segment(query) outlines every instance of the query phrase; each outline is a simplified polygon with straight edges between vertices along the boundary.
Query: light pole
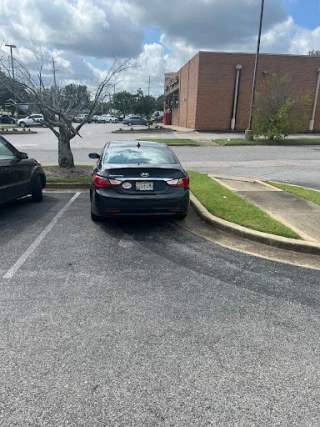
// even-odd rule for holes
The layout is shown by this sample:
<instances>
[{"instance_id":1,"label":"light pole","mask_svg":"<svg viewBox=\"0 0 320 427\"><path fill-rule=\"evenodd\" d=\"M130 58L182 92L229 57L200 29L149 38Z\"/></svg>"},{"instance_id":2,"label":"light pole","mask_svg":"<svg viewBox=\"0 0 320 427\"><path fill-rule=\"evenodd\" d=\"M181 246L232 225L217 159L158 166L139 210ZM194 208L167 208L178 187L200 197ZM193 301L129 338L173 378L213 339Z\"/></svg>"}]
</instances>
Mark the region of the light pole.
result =
<instances>
[{"instance_id":1,"label":"light pole","mask_svg":"<svg viewBox=\"0 0 320 427\"><path fill-rule=\"evenodd\" d=\"M14 94L15 110L16 112L16 103L15 86L15 78L14 73L13 56L12 49L17 47L13 44L6 44L5 46L10 48L11 64L12 73L13 87Z\"/></svg>"},{"instance_id":2,"label":"light pole","mask_svg":"<svg viewBox=\"0 0 320 427\"><path fill-rule=\"evenodd\" d=\"M256 82L257 78L257 74L259 59L260 46L262 27L263 22L264 4L264 0L261 0L261 5L260 20L258 37L255 63L253 80L252 91L251 102L250 106L249 123L248 128L245 132L245 139L248 141L252 141L253 139L252 120L253 122L253 113L255 98Z\"/></svg>"}]
</instances>

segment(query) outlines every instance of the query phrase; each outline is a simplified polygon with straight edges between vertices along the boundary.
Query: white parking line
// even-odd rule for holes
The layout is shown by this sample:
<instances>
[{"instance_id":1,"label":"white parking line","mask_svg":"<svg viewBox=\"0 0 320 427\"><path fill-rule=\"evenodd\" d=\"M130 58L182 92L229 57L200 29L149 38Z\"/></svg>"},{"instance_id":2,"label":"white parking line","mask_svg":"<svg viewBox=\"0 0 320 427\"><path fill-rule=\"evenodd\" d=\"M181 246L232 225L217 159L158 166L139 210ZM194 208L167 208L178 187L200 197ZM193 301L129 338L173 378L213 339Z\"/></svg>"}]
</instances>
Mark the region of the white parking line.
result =
<instances>
[{"instance_id":1,"label":"white parking line","mask_svg":"<svg viewBox=\"0 0 320 427\"><path fill-rule=\"evenodd\" d=\"M36 239L22 255L16 262L7 272L3 277L5 279L11 279L28 258L35 250L50 231L70 206L73 202L81 193L78 191L64 207L54 218L40 234Z\"/></svg>"}]
</instances>

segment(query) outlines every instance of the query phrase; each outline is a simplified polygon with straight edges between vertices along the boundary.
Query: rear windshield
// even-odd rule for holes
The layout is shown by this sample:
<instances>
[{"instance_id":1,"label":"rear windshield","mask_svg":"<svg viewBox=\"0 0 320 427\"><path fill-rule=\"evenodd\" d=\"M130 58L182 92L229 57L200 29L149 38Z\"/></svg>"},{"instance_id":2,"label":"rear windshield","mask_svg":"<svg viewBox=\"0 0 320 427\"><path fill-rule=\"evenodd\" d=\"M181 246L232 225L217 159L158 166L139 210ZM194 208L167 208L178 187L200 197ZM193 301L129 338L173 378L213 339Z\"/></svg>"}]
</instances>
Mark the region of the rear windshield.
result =
<instances>
[{"instance_id":1,"label":"rear windshield","mask_svg":"<svg viewBox=\"0 0 320 427\"><path fill-rule=\"evenodd\" d=\"M168 150L151 148L143 148L143 150L138 148L124 148L122 149L111 149L113 148L108 149L104 158L104 163L111 164L176 164L177 162L174 155Z\"/></svg>"}]
</instances>

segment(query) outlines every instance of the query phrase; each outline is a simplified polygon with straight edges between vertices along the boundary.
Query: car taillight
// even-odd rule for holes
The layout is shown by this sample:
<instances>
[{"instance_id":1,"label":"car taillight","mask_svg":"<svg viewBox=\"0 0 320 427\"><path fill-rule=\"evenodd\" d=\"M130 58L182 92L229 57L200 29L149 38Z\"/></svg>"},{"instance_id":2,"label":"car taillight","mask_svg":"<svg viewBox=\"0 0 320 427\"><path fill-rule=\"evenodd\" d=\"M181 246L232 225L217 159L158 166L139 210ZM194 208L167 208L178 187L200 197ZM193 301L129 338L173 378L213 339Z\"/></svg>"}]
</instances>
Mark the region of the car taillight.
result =
<instances>
[{"instance_id":1,"label":"car taillight","mask_svg":"<svg viewBox=\"0 0 320 427\"><path fill-rule=\"evenodd\" d=\"M121 184L121 181L104 177L98 175L94 175L94 183L97 188L104 188L118 186Z\"/></svg>"},{"instance_id":2,"label":"car taillight","mask_svg":"<svg viewBox=\"0 0 320 427\"><path fill-rule=\"evenodd\" d=\"M176 187L180 187L189 188L189 186L190 180L188 176L187 177L181 178L176 179L168 181L167 182L168 185Z\"/></svg>"}]
</instances>

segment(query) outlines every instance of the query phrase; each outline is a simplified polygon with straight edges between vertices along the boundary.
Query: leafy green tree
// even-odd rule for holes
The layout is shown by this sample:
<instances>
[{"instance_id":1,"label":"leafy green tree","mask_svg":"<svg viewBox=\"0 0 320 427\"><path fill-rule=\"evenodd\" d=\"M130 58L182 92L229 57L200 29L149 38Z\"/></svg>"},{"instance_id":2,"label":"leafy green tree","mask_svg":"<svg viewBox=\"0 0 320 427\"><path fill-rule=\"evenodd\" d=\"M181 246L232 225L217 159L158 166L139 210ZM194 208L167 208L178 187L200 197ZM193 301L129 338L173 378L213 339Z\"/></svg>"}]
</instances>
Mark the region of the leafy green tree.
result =
<instances>
[{"instance_id":1,"label":"leafy green tree","mask_svg":"<svg viewBox=\"0 0 320 427\"><path fill-rule=\"evenodd\" d=\"M152 114L155 111L156 107L156 100L153 96L149 95L143 96L145 95L142 95L138 96L136 101L135 110L138 114L145 116L149 122L149 129L150 127L150 122Z\"/></svg>"},{"instance_id":2,"label":"leafy green tree","mask_svg":"<svg viewBox=\"0 0 320 427\"><path fill-rule=\"evenodd\" d=\"M126 91L122 91L122 92L115 93L113 97L112 107L120 112L124 116L128 113L132 111L133 111L134 102L134 98L132 94L131 93Z\"/></svg>"},{"instance_id":3,"label":"leafy green tree","mask_svg":"<svg viewBox=\"0 0 320 427\"><path fill-rule=\"evenodd\" d=\"M319 57L320 55L320 51L318 50L319 51L314 50L310 50L308 53L309 56L314 56Z\"/></svg>"},{"instance_id":4,"label":"leafy green tree","mask_svg":"<svg viewBox=\"0 0 320 427\"><path fill-rule=\"evenodd\" d=\"M109 111L111 107L111 103L109 101L107 102L100 102L96 109L95 114L100 115L104 114L108 112L110 112Z\"/></svg>"},{"instance_id":5,"label":"leafy green tree","mask_svg":"<svg viewBox=\"0 0 320 427\"><path fill-rule=\"evenodd\" d=\"M63 94L66 99L66 103L68 106L70 102L74 102L78 109L85 109L89 108L90 100L90 94L88 89L86 85L74 84L69 84L64 87L64 92Z\"/></svg>"},{"instance_id":6,"label":"leafy green tree","mask_svg":"<svg viewBox=\"0 0 320 427\"><path fill-rule=\"evenodd\" d=\"M164 107L163 106L164 96L162 95L160 96L156 99L156 111L163 111Z\"/></svg>"},{"instance_id":7,"label":"leafy green tree","mask_svg":"<svg viewBox=\"0 0 320 427\"><path fill-rule=\"evenodd\" d=\"M311 99L307 92L299 92L294 89L294 86L288 76L279 77L273 73L264 83L261 88L261 91L256 93L256 98L253 119L253 129L256 136L264 136L271 140L277 140L285 138L290 134L301 130L307 118L306 107L310 105Z\"/></svg>"}]
</instances>

